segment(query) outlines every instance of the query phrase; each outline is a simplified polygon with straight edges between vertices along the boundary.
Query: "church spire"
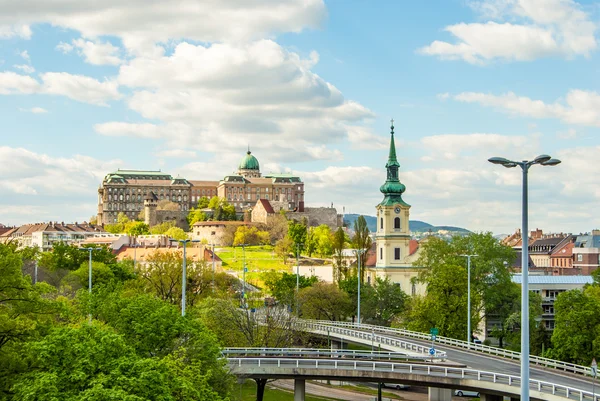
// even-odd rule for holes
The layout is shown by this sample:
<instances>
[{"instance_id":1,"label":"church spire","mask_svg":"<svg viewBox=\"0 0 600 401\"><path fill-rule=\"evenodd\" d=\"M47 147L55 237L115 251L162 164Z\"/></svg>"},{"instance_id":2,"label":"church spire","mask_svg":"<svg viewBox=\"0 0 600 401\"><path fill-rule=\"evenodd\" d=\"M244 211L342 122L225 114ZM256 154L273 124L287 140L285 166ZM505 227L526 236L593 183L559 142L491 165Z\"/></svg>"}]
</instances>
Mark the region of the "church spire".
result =
<instances>
[{"instance_id":1,"label":"church spire","mask_svg":"<svg viewBox=\"0 0 600 401\"><path fill-rule=\"evenodd\" d=\"M380 187L380 191L384 194L384 199L381 204L383 205L402 204L408 206L402 199L401 195L406 189L405 185L400 182L398 172L400 165L397 160L394 133L394 122L392 118L391 122L390 145L388 160L386 164L387 176L386 182Z\"/></svg>"}]
</instances>

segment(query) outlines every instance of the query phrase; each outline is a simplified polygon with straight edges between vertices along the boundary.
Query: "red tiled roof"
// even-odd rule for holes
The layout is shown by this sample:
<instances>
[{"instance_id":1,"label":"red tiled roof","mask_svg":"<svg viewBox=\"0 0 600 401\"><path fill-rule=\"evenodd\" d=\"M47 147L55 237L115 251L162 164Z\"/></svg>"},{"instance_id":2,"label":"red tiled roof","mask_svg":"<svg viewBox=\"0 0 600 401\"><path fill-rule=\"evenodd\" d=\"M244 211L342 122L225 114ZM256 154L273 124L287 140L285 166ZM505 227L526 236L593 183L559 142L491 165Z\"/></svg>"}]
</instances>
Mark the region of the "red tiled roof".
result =
<instances>
[{"instance_id":1,"label":"red tiled roof","mask_svg":"<svg viewBox=\"0 0 600 401\"><path fill-rule=\"evenodd\" d=\"M214 261L216 262L220 262L222 261L220 257L215 253L213 254L212 249L206 248L204 250L204 260L212 262L213 258L213 256L214 254Z\"/></svg>"},{"instance_id":2,"label":"red tiled roof","mask_svg":"<svg viewBox=\"0 0 600 401\"><path fill-rule=\"evenodd\" d=\"M409 242L409 256L414 254L418 249L419 247L419 243L417 240L411 239Z\"/></svg>"},{"instance_id":3,"label":"red tiled roof","mask_svg":"<svg viewBox=\"0 0 600 401\"><path fill-rule=\"evenodd\" d=\"M274 214L275 212L272 206L268 200L264 199L260 199L256 202L259 203L260 203L268 214Z\"/></svg>"}]
</instances>

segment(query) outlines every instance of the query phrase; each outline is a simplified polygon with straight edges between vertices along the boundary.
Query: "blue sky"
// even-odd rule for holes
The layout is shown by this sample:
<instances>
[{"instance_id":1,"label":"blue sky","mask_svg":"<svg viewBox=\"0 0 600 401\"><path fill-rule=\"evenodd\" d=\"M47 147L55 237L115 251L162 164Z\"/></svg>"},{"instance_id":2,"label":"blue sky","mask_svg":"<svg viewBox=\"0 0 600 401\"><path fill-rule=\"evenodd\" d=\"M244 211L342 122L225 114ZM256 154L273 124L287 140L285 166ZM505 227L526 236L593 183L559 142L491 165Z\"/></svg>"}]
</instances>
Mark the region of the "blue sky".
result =
<instances>
[{"instance_id":1,"label":"blue sky","mask_svg":"<svg viewBox=\"0 0 600 401\"><path fill-rule=\"evenodd\" d=\"M333 204L341 211L373 215L382 195L377 190L384 180L390 117L395 119L401 180L407 185L405 200L412 205L411 219L507 234L520 226L520 171L493 166L485 161L493 155L521 159L547 153L562 159L561 166L530 170L530 226L554 232L581 232L600 227L597 210L600 192L595 166L600 155L600 106L597 32L600 2L560 0L455 0L420 2L377 1L257 0L248 2L180 1L177 8L161 2L134 0L124 4L115 0L101 3L69 0L39 4L32 0L0 6L0 117L4 123L0 148L0 222L8 225L52 220L85 221L96 211L96 189L105 174L118 168L159 169L191 179L217 179L234 171L248 144L261 163L262 171L293 171L305 179L307 203L317 206Z\"/></svg>"}]
</instances>

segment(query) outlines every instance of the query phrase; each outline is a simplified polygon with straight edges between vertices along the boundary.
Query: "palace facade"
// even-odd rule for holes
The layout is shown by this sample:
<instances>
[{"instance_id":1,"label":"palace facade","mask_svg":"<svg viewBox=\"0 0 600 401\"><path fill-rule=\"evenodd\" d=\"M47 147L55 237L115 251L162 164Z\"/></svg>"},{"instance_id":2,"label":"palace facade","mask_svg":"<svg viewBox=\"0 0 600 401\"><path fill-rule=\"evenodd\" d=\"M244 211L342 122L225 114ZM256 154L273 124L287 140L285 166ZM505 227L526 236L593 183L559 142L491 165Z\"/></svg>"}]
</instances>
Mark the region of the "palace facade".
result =
<instances>
[{"instance_id":1,"label":"palace facade","mask_svg":"<svg viewBox=\"0 0 600 401\"><path fill-rule=\"evenodd\" d=\"M261 174L258 160L248 151L240 162L236 174L228 175L218 181L209 181L189 180L158 171L118 170L105 176L98 190L97 224L110 224L115 223L120 212L135 220L144 208L144 201L149 198L156 199L158 204L165 199L176 204L180 212L186 213L197 205L198 200L204 196L209 197L218 196L226 199L240 213L254 206L258 200L263 199L284 202L290 211L304 211L304 184L300 177L289 174Z\"/></svg>"}]
</instances>

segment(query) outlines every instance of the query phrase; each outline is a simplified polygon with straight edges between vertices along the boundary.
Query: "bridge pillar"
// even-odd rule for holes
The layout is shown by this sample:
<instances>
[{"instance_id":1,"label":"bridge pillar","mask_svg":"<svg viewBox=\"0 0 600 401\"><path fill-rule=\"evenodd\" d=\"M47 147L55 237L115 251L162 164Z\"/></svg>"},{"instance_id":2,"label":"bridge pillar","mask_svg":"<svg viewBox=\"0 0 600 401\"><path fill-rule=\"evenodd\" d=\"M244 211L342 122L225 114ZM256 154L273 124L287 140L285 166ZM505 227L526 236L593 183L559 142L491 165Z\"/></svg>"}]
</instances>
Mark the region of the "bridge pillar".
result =
<instances>
[{"instance_id":1,"label":"bridge pillar","mask_svg":"<svg viewBox=\"0 0 600 401\"><path fill-rule=\"evenodd\" d=\"M430 387L428 389L428 400L431 401L451 401L452 399L452 395L453 391L450 389Z\"/></svg>"},{"instance_id":2,"label":"bridge pillar","mask_svg":"<svg viewBox=\"0 0 600 401\"><path fill-rule=\"evenodd\" d=\"M303 379L295 379L294 382L294 401L305 401L305 380Z\"/></svg>"},{"instance_id":3,"label":"bridge pillar","mask_svg":"<svg viewBox=\"0 0 600 401\"><path fill-rule=\"evenodd\" d=\"M503 401L503 396L498 395L494 395L482 393L480 393L480 401Z\"/></svg>"}]
</instances>

